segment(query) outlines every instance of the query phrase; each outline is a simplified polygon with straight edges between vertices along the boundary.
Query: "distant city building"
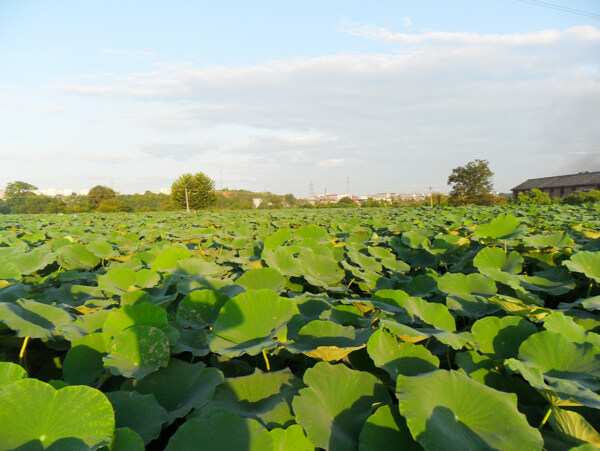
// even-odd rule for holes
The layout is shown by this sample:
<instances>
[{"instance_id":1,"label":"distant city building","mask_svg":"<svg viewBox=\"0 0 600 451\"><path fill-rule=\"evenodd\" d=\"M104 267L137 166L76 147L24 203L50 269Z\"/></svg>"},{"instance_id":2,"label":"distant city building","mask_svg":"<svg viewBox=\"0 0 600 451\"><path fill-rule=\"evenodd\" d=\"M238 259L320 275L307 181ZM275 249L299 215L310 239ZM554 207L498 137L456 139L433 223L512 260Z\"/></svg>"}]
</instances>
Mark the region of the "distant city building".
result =
<instances>
[{"instance_id":1,"label":"distant city building","mask_svg":"<svg viewBox=\"0 0 600 451\"><path fill-rule=\"evenodd\" d=\"M512 188L513 198L517 198L520 193L528 192L533 189L537 189L548 194L551 198L559 197L563 197L575 191L581 191L600 190L600 171L594 172L584 171L576 174L565 175L532 179L529 179L517 186Z\"/></svg>"}]
</instances>

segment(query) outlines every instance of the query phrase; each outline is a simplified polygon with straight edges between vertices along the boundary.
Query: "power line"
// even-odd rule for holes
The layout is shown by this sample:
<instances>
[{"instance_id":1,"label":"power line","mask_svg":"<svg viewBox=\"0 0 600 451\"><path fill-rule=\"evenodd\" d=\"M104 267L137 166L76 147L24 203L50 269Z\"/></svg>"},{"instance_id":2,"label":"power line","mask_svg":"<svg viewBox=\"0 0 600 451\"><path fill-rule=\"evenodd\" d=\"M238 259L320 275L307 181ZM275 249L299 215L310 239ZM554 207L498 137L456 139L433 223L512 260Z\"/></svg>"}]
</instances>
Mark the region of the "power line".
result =
<instances>
[{"instance_id":1,"label":"power line","mask_svg":"<svg viewBox=\"0 0 600 451\"><path fill-rule=\"evenodd\" d=\"M571 8L556 4L539 0L516 0L521 2L559 11L582 16L598 19L600 19L600 15L592 12Z\"/></svg>"}]
</instances>

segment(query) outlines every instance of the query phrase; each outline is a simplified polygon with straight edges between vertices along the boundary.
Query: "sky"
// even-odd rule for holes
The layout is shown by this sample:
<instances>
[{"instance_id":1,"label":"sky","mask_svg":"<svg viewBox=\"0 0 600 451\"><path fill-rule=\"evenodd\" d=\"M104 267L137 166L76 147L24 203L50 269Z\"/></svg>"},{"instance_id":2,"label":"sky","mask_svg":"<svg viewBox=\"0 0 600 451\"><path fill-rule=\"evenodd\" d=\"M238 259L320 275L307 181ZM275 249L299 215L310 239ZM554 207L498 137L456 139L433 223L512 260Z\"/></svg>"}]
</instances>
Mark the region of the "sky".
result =
<instances>
[{"instance_id":1,"label":"sky","mask_svg":"<svg viewBox=\"0 0 600 451\"><path fill-rule=\"evenodd\" d=\"M15 180L28 182L47 192L84 191L100 183L123 193L166 190L183 173L203 172L214 180L217 188L244 189L307 197L311 182L315 192L369 194L384 192L407 193L448 192L447 178L453 169L476 159L488 160L496 192L506 192L526 179L600 169L600 0L354 0L174 1L0 0L0 189Z\"/></svg>"}]
</instances>

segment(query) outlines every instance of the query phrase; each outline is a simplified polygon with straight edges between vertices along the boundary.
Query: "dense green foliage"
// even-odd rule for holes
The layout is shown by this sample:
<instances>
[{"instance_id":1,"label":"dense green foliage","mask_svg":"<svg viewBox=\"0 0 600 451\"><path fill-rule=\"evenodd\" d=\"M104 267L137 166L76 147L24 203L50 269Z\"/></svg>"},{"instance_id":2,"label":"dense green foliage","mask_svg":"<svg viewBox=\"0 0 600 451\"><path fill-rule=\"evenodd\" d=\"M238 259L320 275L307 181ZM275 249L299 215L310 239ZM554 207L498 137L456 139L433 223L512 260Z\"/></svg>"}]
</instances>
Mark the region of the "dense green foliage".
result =
<instances>
[{"instance_id":1,"label":"dense green foliage","mask_svg":"<svg viewBox=\"0 0 600 451\"><path fill-rule=\"evenodd\" d=\"M451 191L449 196L449 200L452 205L465 205L469 204L486 205L494 204L494 197L491 193L493 187L492 182L493 172L490 170L488 161L477 159L461 167L454 168L447 181L448 185L451 185Z\"/></svg>"},{"instance_id":2,"label":"dense green foliage","mask_svg":"<svg viewBox=\"0 0 600 451\"><path fill-rule=\"evenodd\" d=\"M523 204L536 205L547 205L553 203L549 195L536 188L535 188L527 192L523 192L519 193L518 198L518 202Z\"/></svg>"},{"instance_id":3,"label":"dense green foliage","mask_svg":"<svg viewBox=\"0 0 600 451\"><path fill-rule=\"evenodd\" d=\"M32 216L5 215L0 222L0 448L98 449L111 442L112 449L193 449L202 443L211 449L269 450L322 448L328 450L429 449L568 450L583 444L600 447L600 287L600 206L507 206L454 208L289 210L111 215L93 214Z\"/></svg>"},{"instance_id":4,"label":"dense green foliage","mask_svg":"<svg viewBox=\"0 0 600 451\"><path fill-rule=\"evenodd\" d=\"M206 209L214 205L217 200L217 196L215 192L215 185L214 181L204 174L200 172L195 174L187 173L180 176L171 186L171 199L172 203L183 209L188 208L194 210L199 210Z\"/></svg>"}]
</instances>

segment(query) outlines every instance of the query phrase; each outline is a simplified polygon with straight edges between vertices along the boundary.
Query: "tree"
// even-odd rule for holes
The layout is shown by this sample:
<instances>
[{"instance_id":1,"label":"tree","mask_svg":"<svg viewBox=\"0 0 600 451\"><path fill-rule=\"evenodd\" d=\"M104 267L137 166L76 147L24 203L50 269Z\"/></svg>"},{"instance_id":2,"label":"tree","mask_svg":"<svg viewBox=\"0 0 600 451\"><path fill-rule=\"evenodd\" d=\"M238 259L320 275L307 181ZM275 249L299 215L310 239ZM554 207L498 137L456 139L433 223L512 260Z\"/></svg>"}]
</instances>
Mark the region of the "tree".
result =
<instances>
[{"instance_id":1,"label":"tree","mask_svg":"<svg viewBox=\"0 0 600 451\"><path fill-rule=\"evenodd\" d=\"M494 203L494 197L491 193L493 186L491 181L493 174L489 167L488 161L477 159L462 167L454 168L448 179L448 185L453 185L449 197L449 202L454 205L468 204L470 203L488 205Z\"/></svg>"},{"instance_id":2,"label":"tree","mask_svg":"<svg viewBox=\"0 0 600 451\"><path fill-rule=\"evenodd\" d=\"M355 201L351 198L346 196L337 201L338 206L343 207L356 207L357 205Z\"/></svg>"},{"instance_id":3,"label":"tree","mask_svg":"<svg viewBox=\"0 0 600 451\"><path fill-rule=\"evenodd\" d=\"M89 190L87 197L89 205L93 209L97 209L98 205L104 200L111 199L116 197L116 192L112 188L100 185L97 185Z\"/></svg>"},{"instance_id":4,"label":"tree","mask_svg":"<svg viewBox=\"0 0 600 451\"><path fill-rule=\"evenodd\" d=\"M5 195L8 201L12 198L34 194L34 191L37 190L37 187L31 184L24 182L20 181L16 181L7 184L5 191Z\"/></svg>"},{"instance_id":5,"label":"tree","mask_svg":"<svg viewBox=\"0 0 600 451\"><path fill-rule=\"evenodd\" d=\"M194 210L201 209L205 209L216 204L217 196L214 189L215 185L214 181L204 174L200 172L195 174L187 173L179 177L171 186L171 201L181 208L186 208L186 189L189 204L189 208Z\"/></svg>"},{"instance_id":6,"label":"tree","mask_svg":"<svg viewBox=\"0 0 600 451\"><path fill-rule=\"evenodd\" d=\"M518 198L518 202L523 204L540 205L544 205L551 204L552 201L549 195L536 188L535 188L527 192L523 192L519 193Z\"/></svg>"},{"instance_id":7,"label":"tree","mask_svg":"<svg viewBox=\"0 0 600 451\"><path fill-rule=\"evenodd\" d=\"M114 198L110 198L102 200L98 205L96 210L99 212L132 212L133 210L129 204L124 201L120 199Z\"/></svg>"}]
</instances>

